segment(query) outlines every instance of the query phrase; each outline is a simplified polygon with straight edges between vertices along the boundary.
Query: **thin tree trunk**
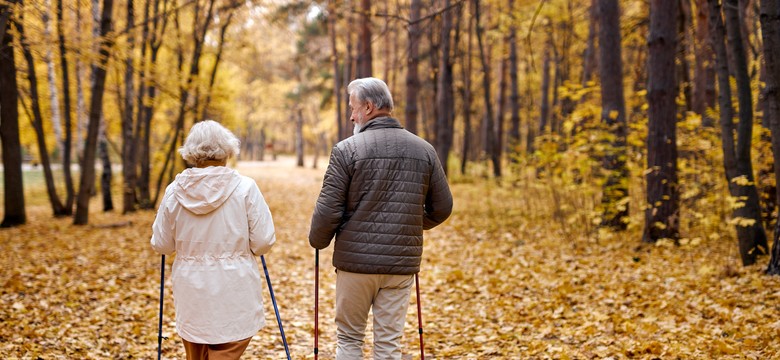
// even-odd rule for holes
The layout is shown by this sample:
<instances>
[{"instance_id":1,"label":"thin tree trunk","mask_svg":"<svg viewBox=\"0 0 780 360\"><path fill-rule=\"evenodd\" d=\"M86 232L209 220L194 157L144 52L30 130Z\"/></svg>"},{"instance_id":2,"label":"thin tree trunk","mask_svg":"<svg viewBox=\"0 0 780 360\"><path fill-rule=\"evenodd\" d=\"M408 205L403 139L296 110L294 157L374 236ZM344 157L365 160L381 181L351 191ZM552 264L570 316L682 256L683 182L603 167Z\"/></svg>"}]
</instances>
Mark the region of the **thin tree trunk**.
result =
<instances>
[{"instance_id":1,"label":"thin tree trunk","mask_svg":"<svg viewBox=\"0 0 780 360\"><path fill-rule=\"evenodd\" d=\"M550 102L549 98L550 92L550 65L551 61L550 54L550 49L553 45L549 40L545 45L543 59L542 79L541 88L541 99L540 112L539 131L539 135L545 134L548 125L550 114Z\"/></svg>"},{"instance_id":2,"label":"thin tree trunk","mask_svg":"<svg viewBox=\"0 0 780 360\"><path fill-rule=\"evenodd\" d=\"M690 35L691 22L692 12L690 2L692 0L679 0L678 29L682 41L677 41L678 49L677 59L678 69L678 84L682 93L685 102L682 110L687 111L691 111L692 107L692 94L691 85L690 67L688 59L689 45L693 40Z\"/></svg>"},{"instance_id":3,"label":"thin tree trunk","mask_svg":"<svg viewBox=\"0 0 780 360\"><path fill-rule=\"evenodd\" d=\"M297 167L304 167L304 149L303 128L304 124L303 111L302 106L298 106L296 113L292 115L294 117L296 126L295 139L296 163Z\"/></svg>"},{"instance_id":4,"label":"thin tree trunk","mask_svg":"<svg viewBox=\"0 0 780 360\"><path fill-rule=\"evenodd\" d=\"M598 25L600 21L598 7L598 0L591 0L588 23L589 23L588 34L586 44L587 44L583 56L582 86L587 87L589 82L593 79L594 74L598 68L597 59L596 41L598 37Z\"/></svg>"},{"instance_id":5,"label":"thin tree trunk","mask_svg":"<svg viewBox=\"0 0 780 360\"><path fill-rule=\"evenodd\" d=\"M100 26L100 42L98 63L95 69L95 74L91 94L89 121L83 159L81 165L81 177L78 195L76 212L74 218L74 225L84 225L88 223L89 205L90 192L94 185L95 177L95 159L99 126L101 119L102 107L106 74L106 68L109 58L109 51L113 44L111 38L107 36L111 29L111 17L113 5L113 0L104 0Z\"/></svg>"},{"instance_id":6,"label":"thin tree trunk","mask_svg":"<svg viewBox=\"0 0 780 360\"><path fill-rule=\"evenodd\" d=\"M134 86L134 61L133 56L135 45L135 40L133 28L135 24L134 8L132 0L127 0L127 22L126 27L128 55L125 61L125 93L124 104L125 110L123 115L121 131L123 143L122 152L123 194L122 214L134 212L137 201L135 189L137 184L136 159L137 133L134 131L135 127L134 121L135 117L134 102L136 100ZM101 143L101 152L103 147Z\"/></svg>"},{"instance_id":7,"label":"thin tree trunk","mask_svg":"<svg viewBox=\"0 0 780 360\"><path fill-rule=\"evenodd\" d=\"M414 134L418 134L418 95L420 83L418 73L419 55L420 27L419 22L422 4L422 0L411 0L410 18L410 22L408 26L408 52L407 63L406 86L406 98L405 113L406 129Z\"/></svg>"},{"instance_id":8,"label":"thin tree trunk","mask_svg":"<svg viewBox=\"0 0 780 360\"><path fill-rule=\"evenodd\" d=\"M642 238L644 242L654 242L664 238L676 240L679 238L679 198L677 186L676 110L675 97L676 99L675 61L677 30L675 23L677 18L676 14L679 8L677 0L650 0L650 32L648 38L649 55L648 64L648 90L647 94L649 119L647 141L647 154L646 193L648 206L645 212L645 224Z\"/></svg>"},{"instance_id":9,"label":"thin tree trunk","mask_svg":"<svg viewBox=\"0 0 780 360\"><path fill-rule=\"evenodd\" d=\"M437 109L435 141L437 153L440 161L446 173L448 170L448 165L449 154L452 143L453 131L450 125L451 120L454 116L454 105L452 65L450 55L452 23L452 15L450 9L442 13L441 39L439 48L441 52L439 59L436 99ZM450 4L450 0L444 0L444 8L449 8Z\"/></svg>"},{"instance_id":10,"label":"thin tree trunk","mask_svg":"<svg viewBox=\"0 0 780 360\"><path fill-rule=\"evenodd\" d=\"M22 158L18 119L18 89L16 77L16 71L15 56L13 46L12 32L4 30L12 22L7 20L11 16L16 0L8 2L0 2L0 19L6 19L4 23L0 24L2 32L2 38L0 38L0 141L2 145L4 216L0 227L12 227L26 223L25 201L23 187Z\"/></svg>"},{"instance_id":11,"label":"thin tree trunk","mask_svg":"<svg viewBox=\"0 0 780 360\"><path fill-rule=\"evenodd\" d=\"M357 72L356 74L357 78L363 78L372 76L372 49L371 38L372 34L370 24L371 26L371 0L361 0L360 30L358 40Z\"/></svg>"},{"instance_id":12,"label":"thin tree trunk","mask_svg":"<svg viewBox=\"0 0 780 360\"><path fill-rule=\"evenodd\" d=\"M76 106L76 126L74 140L75 149L75 154L78 164L82 163L85 142L84 140L85 126L87 113L86 108L86 104L82 80L86 78L85 69L79 57L76 57L74 67L75 72L77 105ZM76 28L81 28L81 15L78 8L74 9L76 20ZM82 39L81 32L77 32L75 42L80 43Z\"/></svg>"},{"instance_id":13,"label":"thin tree trunk","mask_svg":"<svg viewBox=\"0 0 780 360\"><path fill-rule=\"evenodd\" d=\"M501 159L503 147L503 137L506 107L506 94L507 82L508 60L505 56L501 56L499 60L500 64L498 74L498 89L496 101L496 115L494 120L489 129L493 134L493 142L491 148L491 158L494 164L494 176L501 177Z\"/></svg>"},{"instance_id":14,"label":"thin tree trunk","mask_svg":"<svg viewBox=\"0 0 780 360\"><path fill-rule=\"evenodd\" d=\"M72 138L72 122L69 71L64 32L64 17L63 0L56 0L57 4L57 27L63 88L64 115L65 135L63 146L63 171L66 189L65 211L68 216L72 215L75 195L73 180L71 169L73 139Z\"/></svg>"},{"instance_id":15,"label":"thin tree trunk","mask_svg":"<svg viewBox=\"0 0 780 360\"><path fill-rule=\"evenodd\" d=\"M328 3L329 14L328 15L328 27L331 49L331 60L333 67L333 85L335 100L335 104L336 108L335 117L337 128L337 137L341 141L341 136L344 132L346 125L342 120L342 105L341 80L339 68L336 27L337 23L337 13L336 0L330 0Z\"/></svg>"},{"instance_id":16,"label":"thin tree trunk","mask_svg":"<svg viewBox=\"0 0 780 360\"><path fill-rule=\"evenodd\" d=\"M732 196L737 196L745 201L744 206L736 209L735 214L736 218L749 220L753 224L737 224L737 232L742 263L746 266L755 263L758 256L769 253L766 235L761 219L758 191L755 185L751 157L751 146L753 122L752 100L750 80L748 75L747 62L741 31L741 22L737 6L737 0L726 0L724 8L726 30L728 37L728 43L735 67L733 73L736 81L739 110L739 120L737 128L737 141L735 154L737 177L742 178L748 182L736 182L732 179L728 182L736 188Z\"/></svg>"},{"instance_id":17,"label":"thin tree trunk","mask_svg":"<svg viewBox=\"0 0 780 360\"><path fill-rule=\"evenodd\" d=\"M99 155L102 164L101 183L101 190L103 202L103 211L106 212L112 211L114 208L112 196L111 187L113 176L112 170L112 165L108 151L108 141L106 131L106 122L104 117L101 121L101 127L99 135L99 140L98 144L99 148Z\"/></svg>"},{"instance_id":18,"label":"thin tree trunk","mask_svg":"<svg viewBox=\"0 0 780 360\"><path fill-rule=\"evenodd\" d=\"M476 27L476 32L480 56L480 60L482 64L483 80L483 96L485 107L485 117L486 121L484 123L489 124L493 118L493 111L491 103L492 103L490 93L490 73L485 46L483 39L483 29L480 20L480 15L481 11L480 6L480 0L473 0L474 4ZM493 156L493 169L494 175L500 176L500 161L497 161ZM494 141L494 134L488 127L487 132L487 143L491 145Z\"/></svg>"},{"instance_id":19,"label":"thin tree trunk","mask_svg":"<svg viewBox=\"0 0 780 360\"><path fill-rule=\"evenodd\" d=\"M628 213L628 176L626 144L627 131L625 102L623 90L622 51L620 28L620 12L618 0L599 0L600 27L599 36L599 49L600 53L599 74L601 81L601 91L602 105L601 120L606 126L613 139L604 143L605 155L601 162L607 174L601 204L603 213L601 225L617 230L626 230Z\"/></svg>"},{"instance_id":20,"label":"thin tree trunk","mask_svg":"<svg viewBox=\"0 0 780 360\"><path fill-rule=\"evenodd\" d=\"M465 63L462 68L463 84L463 106L464 136L462 152L461 167L461 174L465 175L467 172L467 164L470 157L471 149L471 140L472 128L471 124L472 98L472 88L471 83L473 52L473 42L472 38L473 32L473 23L472 16L466 16L468 23L467 50L463 59ZM475 4L472 1L472 6Z\"/></svg>"},{"instance_id":21,"label":"thin tree trunk","mask_svg":"<svg viewBox=\"0 0 780 360\"><path fill-rule=\"evenodd\" d=\"M198 121L204 120L208 117L210 117L207 110L210 105L213 89L215 83L218 70L223 54L226 32L232 20L234 13L231 11L220 28L220 35L213 68L210 74L208 87L206 93L206 97L202 108L197 117Z\"/></svg>"},{"instance_id":22,"label":"thin tree trunk","mask_svg":"<svg viewBox=\"0 0 780 360\"><path fill-rule=\"evenodd\" d=\"M518 71L517 46L516 36L517 30L514 21L510 27L510 32L507 39L509 46L509 60L508 58L510 89L509 103L510 111L510 121L511 125L508 140L508 145L510 160L513 164L517 162L520 151L520 114L519 82ZM508 0L508 10L510 14L514 14L514 0Z\"/></svg>"},{"instance_id":23,"label":"thin tree trunk","mask_svg":"<svg viewBox=\"0 0 780 360\"><path fill-rule=\"evenodd\" d=\"M56 146L53 152L59 154L53 159L57 163L57 156L61 156L64 146L64 136L62 128L58 89L56 82L56 74L55 65L52 53L52 46L45 46L44 61L47 66L47 79L51 112L51 121L55 136L55 142ZM53 36L53 25L51 19L51 4L50 0L45 0L42 17L44 32L44 39L50 43L54 43Z\"/></svg>"},{"instance_id":24,"label":"thin tree trunk","mask_svg":"<svg viewBox=\"0 0 780 360\"><path fill-rule=\"evenodd\" d=\"M706 0L697 0L697 8L696 17L697 21L696 30L696 39L694 42L696 58L694 70L694 79L692 93L693 98L692 109L695 112L702 115L702 126L709 127L714 126L714 119L708 115L707 109L715 106L716 97L715 86L715 70L714 65L715 61L712 46L712 42L709 32L709 23L708 8Z\"/></svg>"},{"instance_id":25,"label":"thin tree trunk","mask_svg":"<svg viewBox=\"0 0 780 360\"><path fill-rule=\"evenodd\" d=\"M761 1L760 8L760 17L762 33L764 62L765 66L765 79L764 98L766 109L765 115L771 128L772 134L772 144L774 164L780 164L780 4L772 1ZM771 257L766 272L772 275L780 275L780 221L776 221L775 224ZM775 183L780 184L780 166L774 166ZM775 191L776 203L780 205L780 192Z\"/></svg>"},{"instance_id":26,"label":"thin tree trunk","mask_svg":"<svg viewBox=\"0 0 780 360\"><path fill-rule=\"evenodd\" d=\"M22 51L27 63L27 72L30 89L31 106L33 115L32 124L35 129L40 160L43 168L47 192L54 217L66 215L65 209L57 193L44 133L43 122L43 118L40 107L40 97L38 91L38 85L34 59L29 44L23 25L22 15L20 13L19 20L16 24L19 38L22 45Z\"/></svg>"},{"instance_id":27,"label":"thin tree trunk","mask_svg":"<svg viewBox=\"0 0 780 360\"><path fill-rule=\"evenodd\" d=\"M527 80L526 82L526 94L527 102L526 111L527 115L526 132L526 154L533 154L535 146L534 146L537 126L533 122L533 88L531 82ZM525 68L526 79L531 79L531 67L526 61Z\"/></svg>"}]
</instances>

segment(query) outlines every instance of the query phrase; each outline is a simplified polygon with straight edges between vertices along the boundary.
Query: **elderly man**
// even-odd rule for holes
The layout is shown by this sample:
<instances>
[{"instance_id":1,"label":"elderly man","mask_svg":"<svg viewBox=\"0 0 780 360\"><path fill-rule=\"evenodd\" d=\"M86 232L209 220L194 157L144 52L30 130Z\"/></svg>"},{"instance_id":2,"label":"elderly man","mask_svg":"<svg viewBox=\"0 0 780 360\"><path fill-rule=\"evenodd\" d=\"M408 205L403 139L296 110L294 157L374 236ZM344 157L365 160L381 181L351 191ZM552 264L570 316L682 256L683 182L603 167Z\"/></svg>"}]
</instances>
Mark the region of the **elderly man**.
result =
<instances>
[{"instance_id":1,"label":"elderly man","mask_svg":"<svg viewBox=\"0 0 780 360\"><path fill-rule=\"evenodd\" d=\"M322 249L328 247L335 234L333 264L337 270L336 301L337 346L336 359L361 359L363 342L369 309L374 308L374 359L401 359L400 346L414 275L419 272L423 250L423 231L437 226L449 217L452 207L452 198L445 174L434 149L430 144L402 128L398 121L390 116L393 109L393 100L387 85L375 77L353 80L348 87L351 120L354 124L354 136L338 143L333 149L312 219L309 240L312 247Z\"/></svg>"}]
</instances>

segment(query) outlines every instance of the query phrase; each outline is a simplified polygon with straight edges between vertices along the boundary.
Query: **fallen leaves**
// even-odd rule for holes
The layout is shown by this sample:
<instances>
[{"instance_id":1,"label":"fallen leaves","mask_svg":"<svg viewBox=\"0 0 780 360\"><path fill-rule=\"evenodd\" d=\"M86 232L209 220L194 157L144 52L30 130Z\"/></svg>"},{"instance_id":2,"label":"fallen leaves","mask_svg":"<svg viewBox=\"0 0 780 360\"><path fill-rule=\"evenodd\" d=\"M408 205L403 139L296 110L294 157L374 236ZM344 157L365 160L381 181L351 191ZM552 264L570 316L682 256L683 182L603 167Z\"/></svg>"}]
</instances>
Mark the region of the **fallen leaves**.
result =
<instances>
[{"instance_id":1,"label":"fallen leaves","mask_svg":"<svg viewBox=\"0 0 780 360\"><path fill-rule=\"evenodd\" d=\"M553 199L544 186L524 185L514 188L476 180L466 184L453 184L456 211L448 222L427 233L420 283L427 357L445 359L742 358L769 359L780 353L778 311L780 280L763 274L761 265L744 268L737 264L736 242L727 223L718 237L689 234L692 240L681 246L640 245L639 229L619 234L586 231L570 218L555 221ZM0 352L6 358L152 358L156 356L160 257L150 249L149 240L153 211L127 215L91 213L92 227L70 227L70 219L50 219L48 207L29 208L29 225L0 231L1 298L4 305L0 310ZM266 258L293 359L313 358L314 252L307 243L309 217L322 180L322 170L300 169L282 161L275 163L241 163L238 170L256 179L273 213L279 242ZM335 352L334 298L335 282L330 249L322 251L320 263L320 359L333 359ZM265 292L267 326L255 336L246 353L248 359L285 358L270 299ZM185 358L180 339L176 336L169 276L166 282L163 349L165 358ZM403 341L405 358L419 358L415 298L412 294ZM126 226L99 226L129 222ZM170 275L171 258L165 274Z\"/></svg>"}]
</instances>

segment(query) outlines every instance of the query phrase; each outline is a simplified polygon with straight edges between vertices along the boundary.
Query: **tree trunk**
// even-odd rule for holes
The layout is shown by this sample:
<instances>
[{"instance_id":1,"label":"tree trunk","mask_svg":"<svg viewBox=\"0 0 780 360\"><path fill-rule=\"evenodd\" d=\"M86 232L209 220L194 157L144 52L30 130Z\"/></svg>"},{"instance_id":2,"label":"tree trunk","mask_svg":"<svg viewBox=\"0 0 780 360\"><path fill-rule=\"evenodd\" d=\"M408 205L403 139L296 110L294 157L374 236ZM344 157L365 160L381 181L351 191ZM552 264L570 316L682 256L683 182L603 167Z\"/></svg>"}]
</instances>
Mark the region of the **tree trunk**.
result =
<instances>
[{"instance_id":1,"label":"tree trunk","mask_svg":"<svg viewBox=\"0 0 780 360\"><path fill-rule=\"evenodd\" d=\"M57 193L45 138L43 123L43 118L40 107L40 97L38 91L38 85L34 59L23 26L22 14L19 14L19 20L16 24L18 33L22 47L22 52L27 64L27 72L30 89L31 106L33 114L32 124L35 129L40 160L43 168L47 192L54 216L61 216L66 215L65 209Z\"/></svg>"},{"instance_id":2,"label":"tree trunk","mask_svg":"<svg viewBox=\"0 0 780 360\"><path fill-rule=\"evenodd\" d=\"M339 64L336 27L337 23L337 11L336 0L330 0L328 3L328 8L329 12L328 17L328 27L331 49L331 60L333 68L333 85L335 100L335 105L336 109L335 113L335 117L337 128L337 138L341 140L340 136L344 133L344 129L347 125L342 120L342 105L341 80L339 68Z\"/></svg>"},{"instance_id":3,"label":"tree trunk","mask_svg":"<svg viewBox=\"0 0 780 360\"><path fill-rule=\"evenodd\" d=\"M146 209L153 209L156 203L151 201L150 180L151 182L150 147L150 142L151 126L154 110L154 105L157 89L154 81L149 81L146 91L148 98L143 107L143 111L139 111L143 117L143 133L141 142L139 187L140 207ZM163 35L167 26L167 21L168 17L164 16L160 22L159 15L160 5L158 0L154 0L153 7L154 10L151 33L151 37L149 41L150 52L149 71L149 77L154 80L157 76L156 67L159 50L162 44L163 39ZM163 7L163 13L167 13L168 0L164 0L162 5Z\"/></svg>"},{"instance_id":4,"label":"tree trunk","mask_svg":"<svg viewBox=\"0 0 780 360\"><path fill-rule=\"evenodd\" d=\"M678 83L684 99L684 105L682 110L687 111L691 111L692 107L692 97L690 67L688 59L689 45L693 40L690 35L691 22L692 12L690 2L692 0L679 0L678 25L678 31L682 40L677 42L678 50L678 57L676 62L678 65L677 72L678 70Z\"/></svg>"},{"instance_id":5,"label":"tree trunk","mask_svg":"<svg viewBox=\"0 0 780 360\"><path fill-rule=\"evenodd\" d=\"M216 56L212 70L210 74L208 86L204 103L196 118L199 121L204 120L211 117L208 112L215 82L220 63L222 58L224 47L226 32L235 13L231 11L220 28L220 32L218 44L215 56Z\"/></svg>"},{"instance_id":6,"label":"tree trunk","mask_svg":"<svg viewBox=\"0 0 780 360\"><path fill-rule=\"evenodd\" d=\"M304 167L304 147L303 128L304 124L303 111L302 106L298 106L296 113L292 115L296 124L295 139L296 163L297 167Z\"/></svg>"},{"instance_id":7,"label":"tree trunk","mask_svg":"<svg viewBox=\"0 0 780 360\"><path fill-rule=\"evenodd\" d=\"M692 109L694 112L702 115L702 126L710 127L714 126L714 119L708 115L706 109L715 107L715 70L714 65L715 61L709 31L709 23L708 8L706 0L697 0L697 7L696 18L697 20L694 45L695 58L694 79L692 93Z\"/></svg>"},{"instance_id":8,"label":"tree trunk","mask_svg":"<svg viewBox=\"0 0 780 360\"><path fill-rule=\"evenodd\" d=\"M502 171L501 160L503 149L504 123L506 108L506 94L507 82L508 60L504 55L499 58L500 64L498 74L498 88L496 102L496 113L495 118L490 125L488 131L494 134L490 153L492 161L494 165L494 176L500 177ZM504 39L508 44L508 40Z\"/></svg>"},{"instance_id":9,"label":"tree trunk","mask_svg":"<svg viewBox=\"0 0 780 360\"><path fill-rule=\"evenodd\" d=\"M418 74L419 54L420 28L419 22L422 4L422 0L411 0L410 19L408 27L408 50L407 63L406 86L405 123L405 128L414 134L418 134L418 101L417 101L420 83Z\"/></svg>"},{"instance_id":10,"label":"tree trunk","mask_svg":"<svg viewBox=\"0 0 780 360\"><path fill-rule=\"evenodd\" d=\"M109 51L113 44L111 38L107 36L111 29L111 19L113 4L113 0L104 0L100 26L100 42L98 63L95 67L95 74L91 93L89 121L83 159L81 163L81 176L77 202L76 213L74 217L74 225L84 225L88 223L89 205L90 192L94 185L95 177L95 162L98 133L101 117L106 75L106 68L109 58Z\"/></svg>"},{"instance_id":11,"label":"tree trunk","mask_svg":"<svg viewBox=\"0 0 780 360\"><path fill-rule=\"evenodd\" d=\"M123 115L121 131L123 140L122 153L123 194L122 213L126 214L130 212L134 212L137 201L135 189L137 184L136 161L137 134L134 132L135 126L134 121L135 117L134 102L136 100L134 86L134 61L133 56L135 44L134 30L135 22L133 0L127 1L127 22L126 27L128 55L125 61L125 98L124 104L125 110ZM101 143L101 153L103 147Z\"/></svg>"},{"instance_id":12,"label":"tree trunk","mask_svg":"<svg viewBox=\"0 0 780 360\"><path fill-rule=\"evenodd\" d=\"M601 202L602 210L602 225L617 230L626 230L628 215L628 170L626 164L627 153L626 148L627 127L626 120L626 109L623 89L622 56L622 50L620 28L620 12L618 0L599 0L600 27L599 36L599 56L601 60L599 64L599 76L601 80L601 91L602 105L601 120L613 137L612 141L606 140L604 146L605 153L602 163L607 175Z\"/></svg>"},{"instance_id":13,"label":"tree trunk","mask_svg":"<svg viewBox=\"0 0 780 360\"><path fill-rule=\"evenodd\" d=\"M598 36L599 13L598 8L598 0L591 0L589 14L590 16L588 21L589 25L586 46L583 56L582 86L587 87L598 67L597 60L596 40Z\"/></svg>"},{"instance_id":14,"label":"tree trunk","mask_svg":"<svg viewBox=\"0 0 780 360\"><path fill-rule=\"evenodd\" d=\"M645 212L645 223L643 235L643 242L654 242L664 238L676 240L679 238L679 198L677 184L676 111L675 97L676 99L675 61L677 30L675 25L679 6L677 0L650 0L650 32L648 38L649 57L648 62L648 90L647 94L648 106L647 165L646 184L647 208Z\"/></svg>"},{"instance_id":15,"label":"tree trunk","mask_svg":"<svg viewBox=\"0 0 780 360\"><path fill-rule=\"evenodd\" d=\"M490 93L490 71L485 46L483 39L483 29L480 20L480 15L481 11L480 6L480 0L474 0L474 5L473 7L475 12L476 30L480 59L482 65L483 79L483 95L485 110L485 119L484 123L489 124L493 121L493 111L491 103L492 103ZM500 175L500 160L498 163L495 158L492 158L494 174ZM488 126L487 131L487 143L491 145L494 141L494 134Z\"/></svg>"},{"instance_id":16,"label":"tree trunk","mask_svg":"<svg viewBox=\"0 0 780 360\"><path fill-rule=\"evenodd\" d=\"M748 221L743 224L737 223L737 233L742 263L746 266L755 263L759 255L767 254L768 248L766 235L761 218L758 192L755 183L751 159L751 146L753 122L752 100L750 80L748 75L747 62L741 31L740 19L737 0L726 0L724 8L726 29L730 53L733 59L735 68L733 73L736 81L738 103L739 107L739 120L737 128L737 143L735 149L736 177L729 180L729 184L735 188L731 195L745 200L744 206L737 208L734 213L736 219ZM711 7L710 10L715 12L719 16L719 11ZM738 177L747 181L735 181Z\"/></svg>"},{"instance_id":17,"label":"tree trunk","mask_svg":"<svg viewBox=\"0 0 780 360\"><path fill-rule=\"evenodd\" d=\"M63 154L62 159L63 171L66 188L66 198L64 206L67 215L72 215L75 196L73 180L71 169L73 139L72 138L72 122L69 71L64 33L64 17L63 0L57 0L57 22L58 42L60 53L60 60L62 76L63 90L64 114L65 136L63 144Z\"/></svg>"},{"instance_id":18,"label":"tree trunk","mask_svg":"<svg viewBox=\"0 0 780 360\"><path fill-rule=\"evenodd\" d=\"M508 62L509 70L510 94L509 98L510 118L511 125L508 140L508 145L510 160L513 164L517 162L520 151L520 117L519 113L520 109L519 86L518 68L517 47L516 35L517 31L514 21L510 28L510 32L507 41L509 45L509 57ZM508 11L514 15L514 0L508 0Z\"/></svg>"},{"instance_id":19,"label":"tree trunk","mask_svg":"<svg viewBox=\"0 0 780 360\"><path fill-rule=\"evenodd\" d=\"M23 187L23 180L21 146L19 133L18 114L18 88L16 78L16 70L15 57L11 32L4 29L12 22L6 20L6 23L0 24L3 36L0 40L0 78L0 140L2 144L4 217L0 226L4 228L20 225L26 223L25 201ZM10 18L15 6L15 0L8 2L0 2L0 18L5 19Z\"/></svg>"},{"instance_id":20,"label":"tree trunk","mask_svg":"<svg viewBox=\"0 0 780 360\"><path fill-rule=\"evenodd\" d=\"M553 45L550 40L545 43L543 62L541 89L542 94L541 95L540 116L539 127L539 135L544 135L549 121L550 105L550 101L549 97L550 93L550 63L551 65L550 49Z\"/></svg>"},{"instance_id":21,"label":"tree trunk","mask_svg":"<svg viewBox=\"0 0 780 360\"><path fill-rule=\"evenodd\" d=\"M465 56L462 57L464 64L461 66L463 79L463 105L464 137L463 143L461 165L461 174L465 175L467 172L467 164L470 157L471 149L471 140L472 128L471 123L472 105L472 88L471 83L473 51L473 23L472 16L466 17L468 23L467 48ZM472 6L475 4L472 1Z\"/></svg>"},{"instance_id":22,"label":"tree trunk","mask_svg":"<svg viewBox=\"0 0 780 360\"><path fill-rule=\"evenodd\" d=\"M54 161L57 162L57 156L61 157L64 146L64 136L61 124L61 119L58 88L56 82L56 74L55 65L52 53L52 46L45 46L44 61L47 66L47 81L49 92L49 96L51 112L51 122L55 137L55 142L56 146L53 152L55 154ZM53 25L51 19L51 5L50 0L44 0L44 7L42 15L42 19L44 31L44 39L50 43L54 43L53 36Z\"/></svg>"},{"instance_id":23,"label":"tree trunk","mask_svg":"<svg viewBox=\"0 0 780 360\"><path fill-rule=\"evenodd\" d=\"M772 1L761 1L760 8L760 17L762 33L764 62L765 66L765 79L764 98L766 109L765 116L770 124L772 135L772 144L774 164L780 164L780 4ZM766 272L772 275L780 275L780 221L776 221L775 225L771 257ZM774 171L776 183L780 185L780 167L775 165ZM776 203L780 204L780 192L775 191Z\"/></svg>"},{"instance_id":24,"label":"tree trunk","mask_svg":"<svg viewBox=\"0 0 780 360\"><path fill-rule=\"evenodd\" d=\"M360 78L371 77L373 73L372 70L372 65L371 26L371 0L361 0L360 30L358 40L357 72L355 77Z\"/></svg>"},{"instance_id":25,"label":"tree trunk","mask_svg":"<svg viewBox=\"0 0 780 360\"><path fill-rule=\"evenodd\" d=\"M452 22L452 13L449 9L442 13L441 39L439 48L441 52L439 59L436 99L437 111L438 115L435 121L436 126L435 137L436 151L445 173L448 171L448 161L450 149L452 144L453 132L451 125L454 114L454 105L453 82L452 64L450 54ZM444 0L444 9L449 8L450 4L450 0Z\"/></svg>"},{"instance_id":26,"label":"tree trunk","mask_svg":"<svg viewBox=\"0 0 780 360\"><path fill-rule=\"evenodd\" d=\"M114 208L112 196L111 187L113 177L112 170L112 165L108 151L108 142L105 128L107 125L105 119L101 119L101 127L99 137L99 155L102 163L101 184L101 190L103 202L103 211L106 212L112 211Z\"/></svg>"}]
</instances>

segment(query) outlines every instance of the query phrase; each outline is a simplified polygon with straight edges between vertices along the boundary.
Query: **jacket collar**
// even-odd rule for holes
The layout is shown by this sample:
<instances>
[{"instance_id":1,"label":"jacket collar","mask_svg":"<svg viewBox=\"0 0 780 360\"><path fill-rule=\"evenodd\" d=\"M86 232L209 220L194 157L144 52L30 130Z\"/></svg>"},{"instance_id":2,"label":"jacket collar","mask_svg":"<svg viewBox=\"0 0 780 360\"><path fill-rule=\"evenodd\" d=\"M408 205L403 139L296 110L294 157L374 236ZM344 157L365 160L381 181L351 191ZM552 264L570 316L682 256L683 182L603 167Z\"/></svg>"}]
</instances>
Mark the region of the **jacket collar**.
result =
<instances>
[{"instance_id":1,"label":"jacket collar","mask_svg":"<svg viewBox=\"0 0 780 360\"><path fill-rule=\"evenodd\" d=\"M398 120L390 117L377 117L367 122L365 126L362 127L360 131L361 133L365 131L370 130L389 128L403 128Z\"/></svg>"}]
</instances>

